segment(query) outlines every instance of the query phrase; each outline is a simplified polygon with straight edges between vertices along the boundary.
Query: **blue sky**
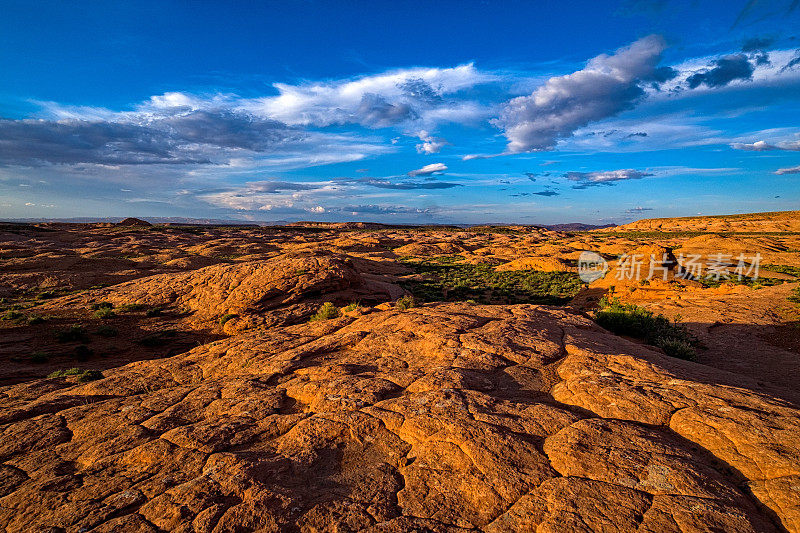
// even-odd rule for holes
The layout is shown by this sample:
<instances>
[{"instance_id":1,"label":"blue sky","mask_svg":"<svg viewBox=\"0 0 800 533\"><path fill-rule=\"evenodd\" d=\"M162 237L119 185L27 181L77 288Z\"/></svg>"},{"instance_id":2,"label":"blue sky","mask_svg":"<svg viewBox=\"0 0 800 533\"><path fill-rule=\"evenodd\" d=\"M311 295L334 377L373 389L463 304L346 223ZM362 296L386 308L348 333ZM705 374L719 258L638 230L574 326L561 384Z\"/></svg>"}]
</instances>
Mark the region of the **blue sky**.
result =
<instances>
[{"instance_id":1,"label":"blue sky","mask_svg":"<svg viewBox=\"0 0 800 533\"><path fill-rule=\"evenodd\" d=\"M412 223L557 222L619 223L639 218L798 209L800 193L800 11L798 0L562 2L495 1L383 2L377 1L191 2L0 2L0 218L115 216L165 216L255 220L363 220Z\"/></svg>"}]
</instances>

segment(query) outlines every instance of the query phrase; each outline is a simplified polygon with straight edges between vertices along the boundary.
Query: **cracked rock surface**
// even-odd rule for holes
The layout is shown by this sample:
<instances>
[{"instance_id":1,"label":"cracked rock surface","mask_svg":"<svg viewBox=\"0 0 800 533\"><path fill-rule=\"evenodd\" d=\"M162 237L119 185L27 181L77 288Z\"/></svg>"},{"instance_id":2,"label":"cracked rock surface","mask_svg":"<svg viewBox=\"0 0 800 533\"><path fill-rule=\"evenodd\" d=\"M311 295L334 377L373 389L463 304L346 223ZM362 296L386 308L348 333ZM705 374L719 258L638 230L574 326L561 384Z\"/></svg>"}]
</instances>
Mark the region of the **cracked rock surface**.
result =
<instances>
[{"instance_id":1,"label":"cracked rock surface","mask_svg":"<svg viewBox=\"0 0 800 533\"><path fill-rule=\"evenodd\" d=\"M373 310L324 322L249 331L164 359L136 362L109 372L102 380L81 384L57 377L3 388L0 400L0 525L11 531L54 528L70 531L361 531L455 531L481 529L489 531L779 531L800 529L800 412L788 403L732 386L724 372L672 359L604 332L584 316L561 309L529 305L487 306L456 304L432 304L406 310Z\"/></svg>"}]
</instances>

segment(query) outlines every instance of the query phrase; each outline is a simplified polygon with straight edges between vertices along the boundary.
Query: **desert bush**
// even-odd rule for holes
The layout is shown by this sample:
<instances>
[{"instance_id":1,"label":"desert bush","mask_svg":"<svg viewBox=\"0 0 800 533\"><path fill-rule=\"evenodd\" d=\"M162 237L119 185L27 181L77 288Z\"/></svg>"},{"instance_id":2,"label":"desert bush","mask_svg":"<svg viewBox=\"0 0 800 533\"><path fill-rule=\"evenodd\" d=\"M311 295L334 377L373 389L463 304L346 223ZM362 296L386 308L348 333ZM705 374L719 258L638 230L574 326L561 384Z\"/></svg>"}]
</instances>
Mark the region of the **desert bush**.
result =
<instances>
[{"instance_id":1,"label":"desert bush","mask_svg":"<svg viewBox=\"0 0 800 533\"><path fill-rule=\"evenodd\" d=\"M232 319L236 318L240 315L233 313L228 313L219 318L219 322L220 326L224 326L226 323Z\"/></svg>"},{"instance_id":2,"label":"desert bush","mask_svg":"<svg viewBox=\"0 0 800 533\"><path fill-rule=\"evenodd\" d=\"M103 302L94 303L90 305L91 310L109 309L113 309L114 307L113 303L106 301L101 301Z\"/></svg>"},{"instance_id":3,"label":"desert bush","mask_svg":"<svg viewBox=\"0 0 800 533\"><path fill-rule=\"evenodd\" d=\"M89 342L89 338L83 326L76 324L74 324L69 327L56 332L56 337L59 342L80 342L84 343Z\"/></svg>"},{"instance_id":4,"label":"desert bush","mask_svg":"<svg viewBox=\"0 0 800 533\"><path fill-rule=\"evenodd\" d=\"M332 302L326 302L321 306L320 306L314 315L310 318L310 322L321 321L336 318L340 316L340 312Z\"/></svg>"},{"instance_id":5,"label":"desert bush","mask_svg":"<svg viewBox=\"0 0 800 533\"><path fill-rule=\"evenodd\" d=\"M416 307L417 303L414 297L409 295L406 295L397 300L395 307L401 310L405 310L411 308Z\"/></svg>"},{"instance_id":6,"label":"desert bush","mask_svg":"<svg viewBox=\"0 0 800 533\"><path fill-rule=\"evenodd\" d=\"M153 317L162 315L163 309L159 307L152 307L145 312L146 317Z\"/></svg>"},{"instance_id":7,"label":"desert bush","mask_svg":"<svg viewBox=\"0 0 800 533\"><path fill-rule=\"evenodd\" d=\"M88 382L104 378L102 372L98 370L87 370L78 376L78 382Z\"/></svg>"},{"instance_id":8,"label":"desert bush","mask_svg":"<svg viewBox=\"0 0 800 533\"><path fill-rule=\"evenodd\" d=\"M48 317L43 316L39 315L29 315L26 320L29 325L34 325L38 324L43 323L48 320Z\"/></svg>"},{"instance_id":9,"label":"desert bush","mask_svg":"<svg viewBox=\"0 0 800 533\"><path fill-rule=\"evenodd\" d=\"M340 310L343 312L350 312L355 310L359 308L361 303L357 302L352 302Z\"/></svg>"},{"instance_id":10,"label":"desert bush","mask_svg":"<svg viewBox=\"0 0 800 533\"><path fill-rule=\"evenodd\" d=\"M94 317L100 319L108 319L112 318L116 316L116 312L112 308L106 307L101 307L96 310L93 314Z\"/></svg>"},{"instance_id":11,"label":"desert bush","mask_svg":"<svg viewBox=\"0 0 800 533\"><path fill-rule=\"evenodd\" d=\"M797 287L793 289L792 293L788 298L789 301L798 304L800 304L800 287Z\"/></svg>"},{"instance_id":12,"label":"desert bush","mask_svg":"<svg viewBox=\"0 0 800 533\"><path fill-rule=\"evenodd\" d=\"M686 328L676 322L672 322L662 315L655 315L653 312L632 304L623 304L616 298L609 300L605 297L598 302L600 309L596 312L595 321L602 327L618 335L625 335L643 340L648 344L659 347L668 355L682 359L693 360L696 356L696 352L693 346L696 342Z\"/></svg>"},{"instance_id":13,"label":"desert bush","mask_svg":"<svg viewBox=\"0 0 800 533\"><path fill-rule=\"evenodd\" d=\"M137 312L146 310L148 307L147 305L139 303L131 303L127 304L119 305L118 310L121 312Z\"/></svg>"},{"instance_id":14,"label":"desert bush","mask_svg":"<svg viewBox=\"0 0 800 533\"><path fill-rule=\"evenodd\" d=\"M76 376L78 382L88 382L104 378L102 372L98 370L85 370L78 368L72 368L64 370L64 369L53 372L46 377L51 378L58 378Z\"/></svg>"},{"instance_id":15,"label":"desert bush","mask_svg":"<svg viewBox=\"0 0 800 533\"><path fill-rule=\"evenodd\" d=\"M108 338L109 337L114 337L118 335L119 331L115 328L107 325L103 325L96 330L96 334L100 336Z\"/></svg>"},{"instance_id":16,"label":"desert bush","mask_svg":"<svg viewBox=\"0 0 800 533\"><path fill-rule=\"evenodd\" d=\"M83 374L83 370L79 368L71 368L69 369L64 369L55 371L51 373L46 377L50 378L54 378L71 376Z\"/></svg>"},{"instance_id":17,"label":"desert bush","mask_svg":"<svg viewBox=\"0 0 800 533\"><path fill-rule=\"evenodd\" d=\"M6 321L13 321L18 320L23 318L24 314L14 309L10 309L3 314L2 319Z\"/></svg>"},{"instance_id":18,"label":"desert bush","mask_svg":"<svg viewBox=\"0 0 800 533\"><path fill-rule=\"evenodd\" d=\"M577 274L569 272L547 272L527 270L517 271L496 271L493 264L468 264L458 263L454 256L446 256L449 260L443 261L439 258L423 261L405 261L420 277L403 283L403 286L422 302L441 301L462 301L473 300L480 303L499 304L533 303L542 304L563 304L570 300L581 288L581 282Z\"/></svg>"}]
</instances>

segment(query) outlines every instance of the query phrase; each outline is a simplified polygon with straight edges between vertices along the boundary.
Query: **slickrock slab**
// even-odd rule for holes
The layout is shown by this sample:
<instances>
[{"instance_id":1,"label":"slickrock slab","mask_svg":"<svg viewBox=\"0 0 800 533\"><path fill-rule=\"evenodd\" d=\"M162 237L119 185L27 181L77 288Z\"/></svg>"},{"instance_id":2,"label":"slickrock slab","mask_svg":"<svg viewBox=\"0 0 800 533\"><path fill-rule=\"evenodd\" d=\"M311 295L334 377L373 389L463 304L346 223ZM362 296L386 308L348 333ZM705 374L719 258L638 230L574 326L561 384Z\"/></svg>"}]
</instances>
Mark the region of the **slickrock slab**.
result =
<instances>
[{"instance_id":1,"label":"slickrock slab","mask_svg":"<svg viewBox=\"0 0 800 533\"><path fill-rule=\"evenodd\" d=\"M775 531L800 529L800 411L790 404L730 385L724 372L670 358L607 333L579 314L550 307L432 304L405 310L371 311L322 322L245 331L167 359L139 361L106 373L106 378L82 385L60 377L0 388L0 525L11 532L53 528L69 531L525 531ZM170 285L185 303L213 310L236 301L263 302L270 289L227 267L198 274L216 289L207 292L183 279ZM242 263L251 276L264 268Z\"/></svg>"}]
</instances>

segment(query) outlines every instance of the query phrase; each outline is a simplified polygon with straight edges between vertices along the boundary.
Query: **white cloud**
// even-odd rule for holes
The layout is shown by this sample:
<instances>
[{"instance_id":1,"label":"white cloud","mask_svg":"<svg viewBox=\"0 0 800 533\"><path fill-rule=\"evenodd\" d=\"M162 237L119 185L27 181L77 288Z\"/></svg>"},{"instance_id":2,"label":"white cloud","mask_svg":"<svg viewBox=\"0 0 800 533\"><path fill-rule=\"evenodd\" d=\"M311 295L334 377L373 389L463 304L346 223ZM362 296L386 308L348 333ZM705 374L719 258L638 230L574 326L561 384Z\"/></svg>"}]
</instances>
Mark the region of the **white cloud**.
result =
<instances>
[{"instance_id":1,"label":"white cloud","mask_svg":"<svg viewBox=\"0 0 800 533\"><path fill-rule=\"evenodd\" d=\"M431 175L438 172L445 172L448 168L445 164L441 163L433 163L423 166L422 168L410 171L408 175L412 177L421 176L426 176Z\"/></svg>"},{"instance_id":2,"label":"white cloud","mask_svg":"<svg viewBox=\"0 0 800 533\"><path fill-rule=\"evenodd\" d=\"M451 103L446 98L466 89L495 80L496 76L478 71L472 63L451 68L420 68L395 70L380 74L352 79L294 85L279 83L274 85L280 94L273 96L243 100L238 105L255 114L277 120L290 125L323 127L334 124L359 124L369 127L383 127L410 121L421 121L425 123L435 121L461 121L471 119L480 112L480 106L473 102L456 101Z\"/></svg>"},{"instance_id":3,"label":"white cloud","mask_svg":"<svg viewBox=\"0 0 800 533\"><path fill-rule=\"evenodd\" d=\"M558 140L570 137L575 130L592 122L613 116L633 105L645 93L639 85L642 81L655 80L661 75L657 66L665 46L663 39L657 36L648 36L618 50L612 55L602 54L590 60L585 68L571 74L551 78L530 95L515 98L509 101L500 116L494 123L503 130L508 140L508 151L514 153L554 149Z\"/></svg>"},{"instance_id":4,"label":"white cloud","mask_svg":"<svg viewBox=\"0 0 800 533\"><path fill-rule=\"evenodd\" d=\"M735 149L749 151L772 151L776 150L795 151L800 151L800 141L783 141L774 143L770 143L762 140L751 143L732 143L730 146Z\"/></svg>"},{"instance_id":5,"label":"white cloud","mask_svg":"<svg viewBox=\"0 0 800 533\"><path fill-rule=\"evenodd\" d=\"M416 149L418 153L431 154L438 154L444 146L448 144L446 140L444 139L434 137L425 130L420 130L417 134L418 138L423 142L416 145Z\"/></svg>"},{"instance_id":6,"label":"white cloud","mask_svg":"<svg viewBox=\"0 0 800 533\"><path fill-rule=\"evenodd\" d=\"M606 171L580 172L568 172L564 174L564 178L578 183L572 187L575 189L583 189L594 186L601 185L610 185L616 182L653 176L652 173L631 169L620 169L622 170Z\"/></svg>"},{"instance_id":7,"label":"white cloud","mask_svg":"<svg viewBox=\"0 0 800 533\"><path fill-rule=\"evenodd\" d=\"M794 166L796 167L781 168L775 171L774 173L778 175L793 174L800 174L800 166Z\"/></svg>"}]
</instances>

